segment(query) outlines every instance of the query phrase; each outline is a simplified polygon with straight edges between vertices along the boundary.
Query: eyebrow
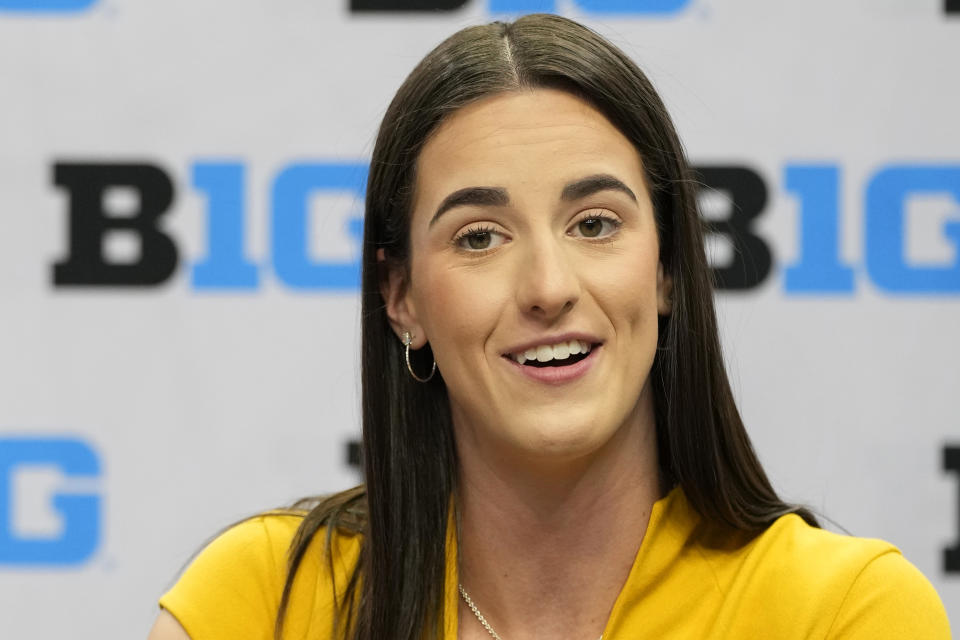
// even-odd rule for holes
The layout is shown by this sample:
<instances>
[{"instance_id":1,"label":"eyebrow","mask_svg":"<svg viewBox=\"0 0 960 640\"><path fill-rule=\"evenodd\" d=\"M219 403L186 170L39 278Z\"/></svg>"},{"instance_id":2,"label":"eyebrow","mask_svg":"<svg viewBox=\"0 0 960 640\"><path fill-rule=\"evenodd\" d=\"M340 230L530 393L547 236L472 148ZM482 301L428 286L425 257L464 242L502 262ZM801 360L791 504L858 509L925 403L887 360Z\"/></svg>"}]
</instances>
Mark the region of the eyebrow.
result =
<instances>
[{"instance_id":1,"label":"eyebrow","mask_svg":"<svg viewBox=\"0 0 960 640\"><path fill-rule=\"evenodd\" d=\"M622 192L629 196L636 204L638 201L636 195L625 183L613 176L608 174L598 174L583 178L568 184L563 188L561 195L561 200L566 201L571 201L583 198L605 190L613 190Z\"/></svg>"},{"instance_id":2,"label":"eyebrow","mask_svg":"<svg viewBox=\"0 0 960 640\"><path fill-rule=\"evenodd\" d=\"M455 207L462 206L507 206L510 202L507 190L502 187L481 187L477 186L460 189L448 195L441 203L427 226L432 226L443 213ZM567 202L581 199L601 191L610 190L619 191L629 196L634 202L638 202L636 195L627 185L617 178L609 174L596 174L576 180L565 185L562 189L560 199Z\"/></svg>"},{"instance_id":3,"label":"eyebrow","mask_svg":"<svg viewBox=\"0 0 960 640\"><path fill-rule=\"evenodd\" d=\"M429 226L433 225L441 215L450 209L460 206L505 206L509 204L509 197L506 189L501 187L468 187L456 191L448 195L441 203L430 221Z\"/></svg>"}]
</instances>

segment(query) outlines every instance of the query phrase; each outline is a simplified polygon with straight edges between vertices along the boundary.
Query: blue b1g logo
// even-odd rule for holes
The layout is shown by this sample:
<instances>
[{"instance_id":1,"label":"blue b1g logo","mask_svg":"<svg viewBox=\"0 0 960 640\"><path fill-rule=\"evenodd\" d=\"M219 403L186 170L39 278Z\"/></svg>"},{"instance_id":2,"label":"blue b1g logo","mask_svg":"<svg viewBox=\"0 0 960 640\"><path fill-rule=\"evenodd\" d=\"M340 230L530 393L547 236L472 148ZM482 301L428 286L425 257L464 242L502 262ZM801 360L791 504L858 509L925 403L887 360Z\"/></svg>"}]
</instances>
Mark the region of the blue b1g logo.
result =
<instances>
[{"instance_id":1,"label":"blue b1g logo","mask_svg":"<svg viewBox=\"0 0 960 640\"><path fill-rule=\"evenodd\" d=\"M633 14L669 14L678 12L686 8L691 0L574 0L574 5L579 9L587 13L600 14L626 15ZM489 8L492 13L503 13L555 12L555 0L490 0Z\"/></svg>"},{"instance_id":2,"label":"blue b1g logo","mask_svg":"<svg viewBox=\"0 0 960 640\"><path fill-rule=\"evenodd\" d=\"M100 540L101 518L101 496L87 486L71 488L70 484L87 484L97 479L101 473L99 457L90 445L77 438L0 437L0 566L75 565L85 561L95 552ZM52 510L60 525L54 533L25 532L18 526L16 514L24 507ZM26 495L18 481L30 474L41 472L53 473L67 480L48 494L36 500L39 504L22 505L17 503L36 498L32 494Z\"/></svg>"},{"instance_id":3,"label":"blue b1g logo","mask_svg":"<svg viewBox=\"0 0 960 640\"><path fill-rule=\"evenodd\" d=\"M75 12L84 10L89 8L97 2L97 0L0 0L0 11L41 12Z\"/></svg>"}]
</instances>

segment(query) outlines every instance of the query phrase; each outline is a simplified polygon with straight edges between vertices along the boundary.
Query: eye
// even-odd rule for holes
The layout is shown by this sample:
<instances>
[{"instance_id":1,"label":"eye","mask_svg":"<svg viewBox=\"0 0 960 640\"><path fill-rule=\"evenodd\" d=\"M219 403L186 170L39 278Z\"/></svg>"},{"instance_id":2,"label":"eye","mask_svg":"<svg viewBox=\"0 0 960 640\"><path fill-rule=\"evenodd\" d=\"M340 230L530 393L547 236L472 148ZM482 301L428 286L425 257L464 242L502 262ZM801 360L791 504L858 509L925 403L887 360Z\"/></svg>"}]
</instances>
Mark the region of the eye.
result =
<instances>
[{"instance_id":1,"label":"eye","mask_svg":"<svg viewBox=\"0 0 960 640\"><path fill-rule=\"evenodd\" d=\"M591 211L582 216L574 223L570 233L575 236L591 239L607 237L615 233L619 229L622 224L620 220L609 215L598 211Z\"/></svg>"},{"instance_id":2,"label":"eye","mask_svg":"<svg viewBox=\"0 0 960 640\"><path fill-rule=\"evenodd\" d=\"M461 249L471 252L481 252L493 249L503 244L506 240L503 234L488 226L475 226L469 228L458 234L454 240L454 245Z\"/></svg>"}]
</instances>

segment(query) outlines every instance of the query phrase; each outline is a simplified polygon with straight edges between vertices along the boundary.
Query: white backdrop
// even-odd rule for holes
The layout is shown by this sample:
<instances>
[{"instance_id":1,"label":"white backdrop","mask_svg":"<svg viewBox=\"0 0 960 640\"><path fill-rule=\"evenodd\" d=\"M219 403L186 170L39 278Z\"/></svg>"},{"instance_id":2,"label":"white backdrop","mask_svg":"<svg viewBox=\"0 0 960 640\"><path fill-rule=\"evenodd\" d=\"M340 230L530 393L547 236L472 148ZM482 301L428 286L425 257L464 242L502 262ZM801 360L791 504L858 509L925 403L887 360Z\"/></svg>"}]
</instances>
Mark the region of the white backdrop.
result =
<instances>
[{"instance_id":1,"label":"white backdrop","mask_svg":"<svg viewBox=\"0 0 960 640\"><path fill-rule=\"evenodd\" d=\"M358 434L358 298L350 277L358 249L347 222L362 209L356 176L368 160L379 118L402 79L428 50L458 28L492 19L498 8L521 6L520 0L464 0L456 10L430 13L351 11L349 0L168 0L0 0L0 292L0 636L15 638L143 638L156 612L155 601L191 553L222 526L252 512L358 482L345 448ZM759 0L557 1L555 11L583 20L620 45L646 70L667 101L695 165L745 168L767 191L751 230L772 255L767 276L717 295L724 343L734 387L761 458L785 499L807 503L857 535L889 539L932 580L955 621L960 619L960 566L948 566L943 551L960 543L960 462L945 468L946 449L960 446L960 66L960 13L950 0L811 0L798 4ZM112 231L103 238L105 271L96 271L100 203L111 220L133 220L155 205L162 213L149 240L131 231ZM131 186L84 192L97 165L136 165ZM730 191L703 195L711 217L730 217ZM718 266L734 258L729 240L718 234L709 245ZM122 278L147 280L147 262L156 268L151 284L103 284ZM70 246L86 229L93 244ZM658 5L674 5L669 13L650 13Z\"/></svg>"}]
</instances>

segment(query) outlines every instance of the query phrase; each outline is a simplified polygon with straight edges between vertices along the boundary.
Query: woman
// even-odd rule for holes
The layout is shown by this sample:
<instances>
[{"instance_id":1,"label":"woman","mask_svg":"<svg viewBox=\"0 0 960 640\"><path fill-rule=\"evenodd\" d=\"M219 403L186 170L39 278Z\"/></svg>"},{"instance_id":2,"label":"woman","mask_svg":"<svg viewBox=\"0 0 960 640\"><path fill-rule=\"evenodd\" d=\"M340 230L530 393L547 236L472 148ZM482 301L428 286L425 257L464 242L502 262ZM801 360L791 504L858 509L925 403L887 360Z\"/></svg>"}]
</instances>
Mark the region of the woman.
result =
<instances>
[{"instance_id":1,"label":"woman","mask_svg":"<svg viewBox=\"0 0 960 640\"><path fill-rule=\"evenodd\" d=\"M151 638L266 638L449 639L744 638L948 638L944 610L930 584L890 544L824 533L809 512L779 500L752 450L732 397L722 362L694 190L684 154L665 108L646 78L624 54L591 31L559 16L535 15L460 31L431 52L404 82L385 115L373 155L367 192L363 279L363 435L366 486L242 522L209 544L166 596Z\"/></svg>"}]
</instances>

